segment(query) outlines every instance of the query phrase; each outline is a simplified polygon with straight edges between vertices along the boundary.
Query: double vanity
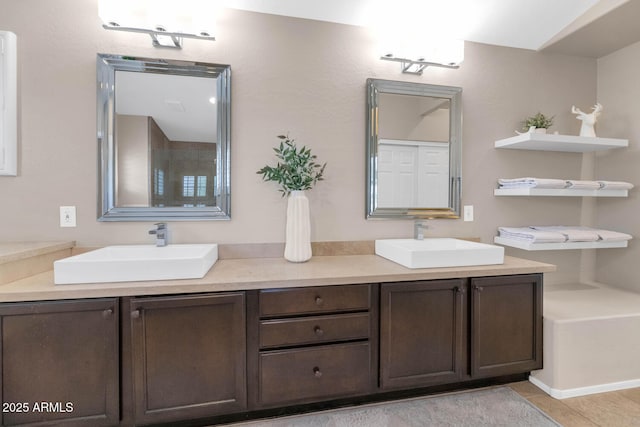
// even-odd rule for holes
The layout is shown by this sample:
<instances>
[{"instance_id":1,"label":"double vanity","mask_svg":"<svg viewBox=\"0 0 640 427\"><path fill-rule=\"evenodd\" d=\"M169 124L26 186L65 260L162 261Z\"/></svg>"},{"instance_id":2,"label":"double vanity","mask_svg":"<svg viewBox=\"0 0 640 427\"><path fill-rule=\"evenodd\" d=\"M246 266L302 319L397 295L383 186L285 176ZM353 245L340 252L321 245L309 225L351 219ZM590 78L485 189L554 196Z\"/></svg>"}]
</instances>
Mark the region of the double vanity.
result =
<instances>
[{"instance_id":1,"label":"double vanity","mask_svg":"<svg viewBox=\"0 0 640 427\"><path fill-rule=\"evenodd\" d=\"M55 285L52 269L0 285L0 316L2 320L2 401L15 404L2 414L2 425L55 425L63 420L89 426L142 425L192 421L194 425L286 413L477 385L517 378L542 367L542 274L554 270L555 266L506 256L501 264L422 268L408 268L377 255L375 242L314 246L315 255L309 262L297 264L272 255L245 257L235 245L216 245L217 259L203 278ZM20 260L0 255L0 268L18 262L34 263L47 252L41 248L35 257ZM71 247L63 250L54 245L59 258L83 251ZM34 403L51 402L52 411L33 411ZM419 247L434 247L428 238ZM459 243L459 250L475 246Z\"/></svg>"}]
</instances>

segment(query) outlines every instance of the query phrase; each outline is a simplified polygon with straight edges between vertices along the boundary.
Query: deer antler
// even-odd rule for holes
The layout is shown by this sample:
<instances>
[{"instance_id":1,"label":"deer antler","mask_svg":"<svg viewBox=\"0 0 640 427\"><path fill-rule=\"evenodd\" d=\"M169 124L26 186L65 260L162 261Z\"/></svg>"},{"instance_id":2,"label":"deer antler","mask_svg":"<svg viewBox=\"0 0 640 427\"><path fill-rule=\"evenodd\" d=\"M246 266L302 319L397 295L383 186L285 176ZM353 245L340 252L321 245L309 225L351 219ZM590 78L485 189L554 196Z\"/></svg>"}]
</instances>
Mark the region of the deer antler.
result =
<instances>
[{"instance_id":1,"label":"deer antler","mask_svg":"<svg viewBox=\"0 0 640 427\"><path fill-rule=\"evenodd\" d=\"M584 114L586 113L583 113L580 109L575 107L576 106L572 106L572 108L571 110L573 114L585 115Z\"/></svg>"},{"instance_id":2,"label":"deer antler","mask_svg":"<svg viewBox=\"0 0 640 427\"><path fill-rule=\"evenodd\" d=\"M603 108L601 104L600 103L596 103L592 109L594 114L599 114L602 110Z\"/></svg>"}]
</instances>

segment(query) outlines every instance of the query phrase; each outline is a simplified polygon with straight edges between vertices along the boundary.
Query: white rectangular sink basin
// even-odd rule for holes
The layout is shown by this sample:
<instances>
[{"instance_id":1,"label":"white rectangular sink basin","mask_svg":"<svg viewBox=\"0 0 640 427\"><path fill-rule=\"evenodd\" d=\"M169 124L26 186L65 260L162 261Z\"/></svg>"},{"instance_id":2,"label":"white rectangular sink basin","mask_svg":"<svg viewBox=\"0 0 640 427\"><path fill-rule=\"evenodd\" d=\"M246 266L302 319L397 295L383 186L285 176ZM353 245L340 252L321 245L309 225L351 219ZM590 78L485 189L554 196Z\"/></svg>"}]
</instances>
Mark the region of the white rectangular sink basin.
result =
<instances>
[{"instance_id":1,"label":"white rectangular sink basin","mask_svg":"<svg viewBox=\"0 0 640 427\"><path fill-rule=\"evenodd\" d=\"M425 238L424 240L408 239L384 239L375 241L375 253L383 257L409 268L426 268L449 267L502 264L504 264L504 247L450 238Z\"/></svg>"},{"instance_id":2,"label":"white rectangular sink basin","mask_svg":"<svg viewBox=\"0 0 640 427\"><path fill-rule=\"evenodd\" d=\"M177 244L163 247L158 247L150 245L133 245L111 246L59 260L54 262L54 284L64 284L94 283L138 281L202 278L218 259L218 244Z\"/></svg>"}]
</instances>

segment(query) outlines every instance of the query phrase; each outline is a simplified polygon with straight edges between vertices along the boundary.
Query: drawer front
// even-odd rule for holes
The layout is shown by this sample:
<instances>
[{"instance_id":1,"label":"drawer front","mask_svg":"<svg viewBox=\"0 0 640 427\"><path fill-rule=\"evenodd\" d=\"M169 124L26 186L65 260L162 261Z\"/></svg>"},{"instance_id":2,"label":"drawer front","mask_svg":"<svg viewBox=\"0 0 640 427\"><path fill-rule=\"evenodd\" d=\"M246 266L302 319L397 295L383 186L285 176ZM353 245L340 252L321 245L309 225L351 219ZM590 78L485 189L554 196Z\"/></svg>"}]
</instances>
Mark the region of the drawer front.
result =
<instances>
[{"instance_id":1,"label":"drawer front","mask_svg":"<svg viewBox=\"0 0 640 427\"><path fill-rule=\"evenodd\" d=\"M331 398L365 393L369 391L371 368L370 346L368 342L340 344L294 350L265 352L260 354L260 396L261 404L266 406L278 403L304 403Z\"/></svg>"},{"instance_id":2,"label":"drawer front","mask_svg":"<svg viewBox=\"0 0 640 427\"><path fill-rule=\"evenodd\" d=\"M370 305L370 285L359 285L331 286L283 289L260 291L260 313L262 317L272 316L305 314L326 312L360 310L368 310Z\"/></svg>"},{"instance_id":3,"label":"drawer front","mask_svg":"<svg viewBox=\"0 0 640 427\"><path fill-rule=\"evenodd\" d=\"M354 314L330 315L291 319L265 320L260 323L260 344L261 348L288 346L359 339L368 339L370 323L368 313L358 313Z\"/></svg>"}]
</instances>

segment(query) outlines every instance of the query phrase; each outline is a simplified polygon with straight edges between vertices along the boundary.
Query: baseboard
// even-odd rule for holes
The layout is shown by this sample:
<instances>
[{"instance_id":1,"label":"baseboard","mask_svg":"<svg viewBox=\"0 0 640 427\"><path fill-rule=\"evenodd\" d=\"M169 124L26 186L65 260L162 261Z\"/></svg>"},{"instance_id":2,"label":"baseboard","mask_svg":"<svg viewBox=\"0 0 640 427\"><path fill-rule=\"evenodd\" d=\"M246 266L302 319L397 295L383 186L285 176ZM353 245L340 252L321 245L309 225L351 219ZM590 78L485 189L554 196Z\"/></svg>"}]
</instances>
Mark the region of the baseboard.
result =
<instances>
[{"instance_id":1,"label":"baseboard","mask_svg":"<svg viewBox=\"0 0 640 427\"><path fill-rule=\"evenodd\" d=\"M563 399L587 395L606 392L621 390L638 387L640 387L640 379L630 380L584 387L568 389L555 389L547 385L535 377L529 375L529 381L536 386L552 397L558 399Z\"/></svg>"}]
</instances>

